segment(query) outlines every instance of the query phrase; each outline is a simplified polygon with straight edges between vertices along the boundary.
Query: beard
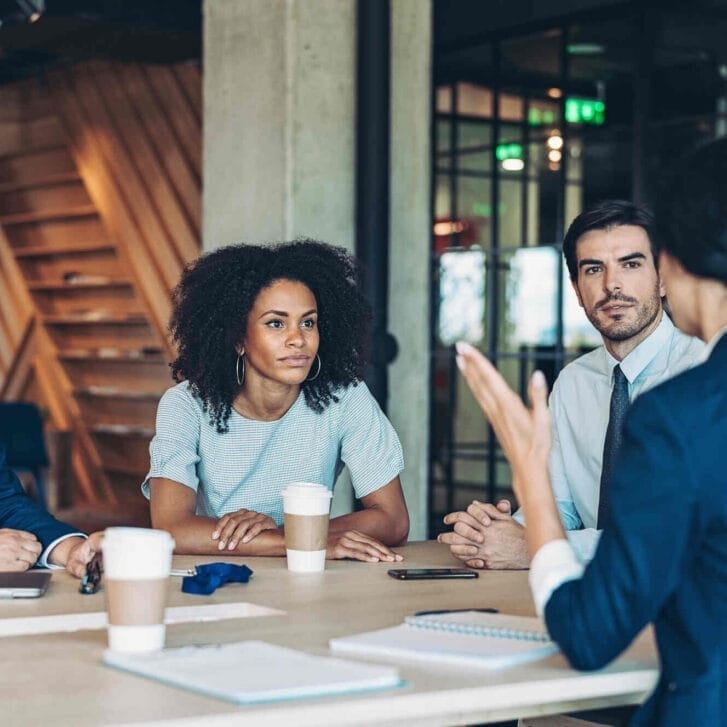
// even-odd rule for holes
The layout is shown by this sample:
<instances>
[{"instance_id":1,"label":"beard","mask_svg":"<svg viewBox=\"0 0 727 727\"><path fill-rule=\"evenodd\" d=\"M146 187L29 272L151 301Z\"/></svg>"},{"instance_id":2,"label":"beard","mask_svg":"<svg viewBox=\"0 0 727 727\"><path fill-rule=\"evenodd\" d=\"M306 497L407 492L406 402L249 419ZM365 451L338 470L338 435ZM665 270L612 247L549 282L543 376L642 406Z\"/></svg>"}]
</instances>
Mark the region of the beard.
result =
<instances>
[{"instance_id":1,"label":"beard","mask_svg":"<svg viewBox=\"0 0 727 727\"><path fill-rule=\"evenodd\" d=\"M612 341L624 341L638 335L655 321L662 309L658 283L651 297L641 302L634 298L628 297L618 293L612 294L600 301L590 310L586 311L586 316L591 323L605 339ZM622 302L633 306L620 318L610 318L607 324L597 314L604 305L614 302Z\"/></svg>"}]
</instances>

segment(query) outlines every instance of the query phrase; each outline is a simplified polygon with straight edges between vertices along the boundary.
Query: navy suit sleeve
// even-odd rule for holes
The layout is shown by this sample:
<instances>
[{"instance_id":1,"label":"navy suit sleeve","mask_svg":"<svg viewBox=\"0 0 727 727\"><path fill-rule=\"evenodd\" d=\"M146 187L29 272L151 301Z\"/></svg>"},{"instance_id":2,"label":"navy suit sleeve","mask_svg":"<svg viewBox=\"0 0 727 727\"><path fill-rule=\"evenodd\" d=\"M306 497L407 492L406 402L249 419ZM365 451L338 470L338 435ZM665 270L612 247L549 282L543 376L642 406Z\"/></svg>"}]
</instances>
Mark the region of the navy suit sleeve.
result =
<instances>
[{"instance_id":1,"label":"navy suit sleeve","mask_svg":"<svg viewBox=\"0 0 727 727\"><path fill-rule=\"evenodd\" d=\"M26 495L18 479L14 473L5 463L5 451L0 447L0 528L6 528L26 531L34 534L42 545L44 549L58 538L79 532L78 530L58 521Z\"/></svg>"},{"instance_id":2,"label":"navy suit sleeve","mask_svg":"<svg viewBox=\"0 0 727 727\"><path fill-rule=\"evenodd\" d=\"M676 586L688 563L690 543L696 531L698 487L687 465L695 459L687 454L681 432L690 425L674 415L673 405L652 391L635 402L626 425L622 454L612 479L611 492L612 518L610 526L604 531L595 555L580 579L564 583L552 594L546 605L545 616L549 632L574 667L580 669L596 669L608 663L626 648L642 628L654 618Z\"/></svg>"}]
</instances>

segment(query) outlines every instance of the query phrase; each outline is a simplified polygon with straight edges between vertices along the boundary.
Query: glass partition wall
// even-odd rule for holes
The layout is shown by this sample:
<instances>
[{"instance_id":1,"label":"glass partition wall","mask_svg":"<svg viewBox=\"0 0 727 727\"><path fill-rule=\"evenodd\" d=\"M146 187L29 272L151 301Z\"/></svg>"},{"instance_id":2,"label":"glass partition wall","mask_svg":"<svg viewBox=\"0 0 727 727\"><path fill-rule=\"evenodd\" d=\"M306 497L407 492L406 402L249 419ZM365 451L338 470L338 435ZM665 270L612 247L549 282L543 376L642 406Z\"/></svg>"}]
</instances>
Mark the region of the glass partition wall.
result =
<instances>
[{"instance_id":1,"label":"glass partition wall","mask_svg":"<svg viewBox=\"0 0 727 727\"><path fill-rule=\"evenodd\" d=\"M609 196L647 203L655 194L655 185L672 160L695 143L727 132L727 46L719 41L727 29L727 19L720 10L707 17L702 13L645 11L618 14L573 22L452 47L435 47L435 119L433 137L432 338L430 536L442 531L443 514L464 507L474 498L491 501L511 496L510 473L496 441L455 367L453 342L463 338L487 353L511 384L523 394L533 369L542 369L551 385L563 365L601 342L576 303L559 247L568 224L586 205Z\"/></svg>"}]
</instances>

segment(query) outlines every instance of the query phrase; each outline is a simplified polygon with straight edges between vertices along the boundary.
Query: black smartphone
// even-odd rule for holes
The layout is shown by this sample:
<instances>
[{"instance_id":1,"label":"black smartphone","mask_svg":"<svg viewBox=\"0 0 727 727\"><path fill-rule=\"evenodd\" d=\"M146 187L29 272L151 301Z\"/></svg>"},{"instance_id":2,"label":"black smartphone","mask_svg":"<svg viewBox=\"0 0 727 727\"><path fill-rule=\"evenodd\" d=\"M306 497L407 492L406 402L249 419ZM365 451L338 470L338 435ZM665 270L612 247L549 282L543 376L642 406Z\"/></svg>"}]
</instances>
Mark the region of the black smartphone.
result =
<instances>
[{"instance_id":1,"label":"black smartphone","mask_svg":"<svg viewBox=\"0 0 727 727\"><path fill-rule=\"evenodd\" d=\"M410 569L392 569L388 570L388 575L394 578L402 580L441 579L465 579L478 578L478 572L463 568L412 568Z\"/></svg>"}]
</instances>

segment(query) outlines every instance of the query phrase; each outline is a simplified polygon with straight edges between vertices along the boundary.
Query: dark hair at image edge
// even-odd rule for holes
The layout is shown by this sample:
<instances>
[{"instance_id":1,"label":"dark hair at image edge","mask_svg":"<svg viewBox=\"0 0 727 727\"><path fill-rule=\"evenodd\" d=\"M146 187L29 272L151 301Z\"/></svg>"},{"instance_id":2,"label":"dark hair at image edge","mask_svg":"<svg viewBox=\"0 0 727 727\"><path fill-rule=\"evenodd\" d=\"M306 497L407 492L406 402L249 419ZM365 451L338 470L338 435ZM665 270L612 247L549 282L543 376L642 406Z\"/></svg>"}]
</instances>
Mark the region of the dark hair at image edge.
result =
<instances>
[{"instance_id":1,"label":"dark hair at image edge","mask_svg":"<svg viewBox=\"0 0 727 727\"><path fill-rule=\"evenodd\" d=\"M239 244L221 248L199 258L188 266L173 293L173 311L169 327L179 355L171 365L172 375L176 381L187 380L219 433L226 433L233 400L238 390L236 379L237 346L245 337L248 315L260 291L279 280L290 280L304 283L316 297L318 312L320 373L314 380L304 382L301 387L308 407L321 413L331 401L338 401L335 391L361 381L366 361L370 308L359 289L359 270L355 259L343 249L312 240L301 239L293 242L266 246Z\"/></svg>"},{"instance_id":2,"label":"dark hair at image edge","mask_svg":"<svg viewBox=\"0 0 727 727\"><path fill-rule=\"evenodd\" d=\"M592 205L576 217L569 227L563 241L563 252L571 280L576 281L578 273L576 247L578 239L588 232L595 230L608 230L615 227L626 225L640 226L645 231L650 242L651 251L656 266L658 259L659 246L654 216L648 208L623 200L603 200Z\"/></svg>"},{"instance_id":3,"label":"dark hair at image edge","mask_svg":"<svg viewBox=\"0 0 727 727\"><path fill-rule=\"evenodd\" d=\"M658 198L657 217L662 247L681 263L686 270L696 276L718 280L727 284L727 139L720 139L701 146L680 162L665 182L663 190Z\"/></svg>"}]
</instances>

